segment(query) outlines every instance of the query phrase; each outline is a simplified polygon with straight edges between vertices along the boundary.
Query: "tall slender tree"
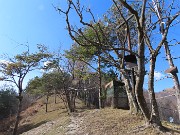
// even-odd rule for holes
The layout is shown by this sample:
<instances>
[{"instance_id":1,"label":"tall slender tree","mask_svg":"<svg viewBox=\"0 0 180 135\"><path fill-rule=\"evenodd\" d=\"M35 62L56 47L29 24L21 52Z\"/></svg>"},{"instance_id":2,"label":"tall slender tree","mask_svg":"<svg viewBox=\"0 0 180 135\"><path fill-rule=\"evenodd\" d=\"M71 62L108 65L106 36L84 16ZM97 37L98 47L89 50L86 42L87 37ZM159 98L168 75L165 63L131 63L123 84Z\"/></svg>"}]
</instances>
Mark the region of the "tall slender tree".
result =
<instances>
[{"instance_id":1,"label":"tall slender tree","mask_svg":"<svg viewBox=\"0 0 180 135\"><path fill-rule=\"evenodd\" d=\"M167 4L161 1L157 0L152 0L151 8L152 8L155 13L156 17L157 17L160 30L160 32L162 36L162 40L164 40L163 45L164 45L165 53L167 59L169 64L170 69L169 70L167 73L170 73L172 78L174 82L174 84L176 91L177 104L177 108L179 115L179 121L180 119L180 86L179 79L177 73L178 72L177 68L174 63L173 59L171 55L170 49L168 43L167 34L170 27L175 26L173 25L179 23L174 21L180 16L180 8L176 6L177 2L178 1L171 1L170 4ZM173 71L173 72L170 71L174 70ZM174 10L175 8L175 12ZM173 23L174 22L176 23Z\"/></svg>"}]
</instances>

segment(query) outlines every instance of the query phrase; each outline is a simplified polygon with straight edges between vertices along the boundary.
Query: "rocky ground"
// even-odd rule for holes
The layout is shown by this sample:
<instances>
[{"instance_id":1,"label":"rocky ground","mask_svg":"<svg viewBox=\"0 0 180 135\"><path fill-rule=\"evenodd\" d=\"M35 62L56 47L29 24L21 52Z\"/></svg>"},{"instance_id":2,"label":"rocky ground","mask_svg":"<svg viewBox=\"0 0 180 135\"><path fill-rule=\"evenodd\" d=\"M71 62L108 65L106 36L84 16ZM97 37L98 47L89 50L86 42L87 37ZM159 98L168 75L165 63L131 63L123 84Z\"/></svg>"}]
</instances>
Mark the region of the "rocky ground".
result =
<instances>
[{"instance_id":1,"label":"rocky ground","mask_svg":"<svg viewBox=\"0 0 180 135\"><path fill-rule=\"evenodd\" d=\"M135 116L130 116L130 118L127 110L120 110L108 108L107 109L97 110L99 109L90 110L83 112L78 112L74 113L70 116L70 120L68 124L65 126L58 127L59 124L60 126L61 119L45 123L39 127L36 128L22 134L23 135L137 135L135 134L142 135L146 135L144 134L151 135L169 135L173 134L177 135L180 134L180 130L177 127L172 130L167 130L163 132L158 130L158 129L152 127L148 127L144 126L144 123L142 119ZM63 129L64 133L61 132Z\"/></svg>"},{"instance_id":2,"label":"rocky ground","mask_svg":"<svg viewBox=\"0 0 180 135\"><path fill-rule=\"evenodd\" d=\"M18 130L20 135L138 135L172 135L180 135L180 125L178 125L162 122L166 130L162 131L158 130L158 128L150 127L146 127L142 118L130 114L128 110L116 109L109 108L99 109L87 109L81 101L77 101L76 106L77 104L77 111L68 115L66 108L64 106L62 100L55 104L52 97L48 106L48 112L45 112L45 106L43 100L39 101L30 107L21 114L21 120L20 125ZM9 133L0 131L0 135L9 135Z\"/></svg>"}]
</instances>

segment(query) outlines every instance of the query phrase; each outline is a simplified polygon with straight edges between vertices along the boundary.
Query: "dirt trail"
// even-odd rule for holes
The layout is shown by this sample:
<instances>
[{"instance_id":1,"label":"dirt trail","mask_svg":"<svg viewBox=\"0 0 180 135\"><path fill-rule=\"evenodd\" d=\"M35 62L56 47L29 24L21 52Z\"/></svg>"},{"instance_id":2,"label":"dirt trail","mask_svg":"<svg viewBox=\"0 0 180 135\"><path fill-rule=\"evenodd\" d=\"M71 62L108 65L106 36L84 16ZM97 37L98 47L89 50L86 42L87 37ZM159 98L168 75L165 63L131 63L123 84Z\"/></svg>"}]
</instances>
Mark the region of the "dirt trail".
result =
<instances>
[{"instance_id":1,"label":"dirt trail","mask_svg":"<svg viewBox=\"0 0 180 135\"><path fill-rule=\"evenodd\" d=\"M23 135L137 135L135 134L142 135L148 134L151 135L176 135L180 133L179 131L172 130L171 132L162 132L153 128L147 128L142 125L144 125L144 121L140 118L136 117L138 116L129 115L129 111L125 110L111 109L106 108L108 109L104 109L98 110L98 109L83 111L85 112L78 112L71 114L70 119L71 120L67 122L67 125L60 126L61 121L60 118L55 121L48 122L38 127L27 132L22 134ZM62 134L62 130L64 131Z\"/></svg>"},{"instance_id":2,"label":"dirt trail","mask_svg":"<svg viewBox=\"0 0 180 135\"><path fill-rule=\"evenodd\" d=\"M59 119L55 121L50 121L46 123L41 125L41 126L38 127L30 130L21 134L22 135L44 135L54 128L59 122Z\"/></svg>"},{"instance_id":3,"label":"dirt trail","mask_svg":"<svg viewBox=\"0 0 180 135\"><path fill-rule=\"evenodd\" d=\"M71 118L70 116L70 120L71 120L69 125L66 127L66 132L67 130L66 135L79 135L83 134L83 130L81 126L83 124L84 116L83 118L82 114L78 113L79 114L72 114Z\"/></svg>"},{"instance_id":4,"label":"dirt trail","mask_svg":"<svg viewBox=\"0 0 180 135\"><path fill-rule=\"evenodd\" d=\"M65 135L87 135L89 134L85 134L83 133L84 129L83 131L82 126L84 117L82 113L73 113L75 114L71 114L70 119L70 120L69 124L65 127L61 126L59 128L59 126L61 122L61 118L58 119L54 121L50 121L38 127L23 133L20 135L50 135L52 131L52 130L56 130L53 133L53 135L62 135L62 130L64 130L66 132Z\"/></svg>"},{"instance_id":5,"label":"dirt trail","mask_svg":"<svg viewBox=\"0 0 180 135\"><path fill-rule=\"evenodd\" d=\"M75 113L71 116L70 120L71 119L70 123L67 127L66 130L66 132L67 130L66 135L91 135L89 134L93 135L87 130L89 127L90 126L87 126L89 116L94 116L92 115L99 111L98 109L93 109L95 110L92 110L88 112Z\"/></svg>"}]
</instances>

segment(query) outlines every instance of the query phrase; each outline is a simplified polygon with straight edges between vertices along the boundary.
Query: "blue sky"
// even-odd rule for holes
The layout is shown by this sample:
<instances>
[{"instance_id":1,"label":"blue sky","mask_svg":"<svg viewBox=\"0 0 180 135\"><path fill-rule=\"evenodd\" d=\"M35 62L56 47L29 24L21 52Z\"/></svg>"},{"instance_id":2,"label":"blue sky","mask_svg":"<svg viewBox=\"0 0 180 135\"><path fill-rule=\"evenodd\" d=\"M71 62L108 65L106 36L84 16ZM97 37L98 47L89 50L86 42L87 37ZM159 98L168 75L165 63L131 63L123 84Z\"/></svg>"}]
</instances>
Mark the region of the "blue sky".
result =
<instances>
[{"instance_id":1,"label":"blue sky","mask_svg":"<svg viewBox=\"0 0 180 135\"><path fill-rule=\"evenodd\" d=\"M0 45L0 55L5 53L9 55L11 57L17 54L27 50L28 49L24 45L28 44L31 52L34 52L36 49L36 45L39 44L43 44L47 46L48 46L51 51L56 50L61 46L62 49L68 49L68 48L71 43L71 41L69 37L67 32L65 30L65 22L55 10L52 5L52 4L57 5L62 4L58 2L60 1L38 0L23 0L13 1L9 0L3 1L5 0L0 0ZM25 80L24 87L29 79L34 77L36 75L41 75L40 71L35 73L31 73L26 76Z\"/></svg>"},{"instance_id":2,"label":"blue sky","mask_svg":"<svg viewBox=\"0 0 180 135\"><path fill-rule=\"evenodd\" d=\"M19 45L20 44L29 44L30 50L34 51L36 44L43 44L48 46L52 51L56 49L61 46L62 50L69 48L72 42L69 37L68 33L65 29L66 25L64 15L59 15L57 11L55 11L53 5L64 9L66 4L66 0L28 0L23 0L13 1L9 0L3 1L5 0L0 0L0 45L1 43L0 50L0 54L4 53L8 53L9 55L13 55L23 51L27 48ZM109 8L111 4L111 0L103 1L104 2L93 0L84 0L85 4L90 6L95 14L95 16L101 16L105 11L105 10ZM73 23L78 23L73 15L72 17Z\"/></svg>"},{"instance_id":3,"label":"blue sky","mask_svg":"<svg viewBox=\"0 0 180 135\"><path fill-rule=\"evenodd\" d=\"M11 57L19 53L26 51L27 47L23 46L28 44L31 52L35 52L37 44L43 44L47 46L51 51L55 51L60 48L63 50L70 48L72 42L68 34L67 30L65 30L66 26L65 20L64 16L59 14L54 8L53 5L65 9L66 7L66 0L20 0L16 1L8 0L0 0L0 55L7 54ZM110 0L104 1L88 0L84 0L85 4L92 8L96 16L101 16L111 5ZM27 81L37 75L42 74L37 72L28 74L25 80L24 86L26 85ZM73 15L72 17L73 23L78 23Z\"/></svg>"},{"instance_id":4,"label":"blue sky","mask_svg":"<svg viewBox=\"0 0 180 135\"><path fill-rule=\"evenodd\" d=\"M10 57L27 50L26 47L19 44L28 44L30 47L30 51L35 51L37 44L43 44L49 47L50 51L56 51L60 46L62 50L69 49L72 42L68 34L67 30L65 30L66 25L64 16L57 13L52 5L62 7L60 8L65 8L66 0L20 0L16 1L8 0L0 0L0 55L7 53ZM106 0L102 1L98 0L82 0L83 4L90 7L97 18L101 16L112 4L111 0ZM162 53L157 62L156 71L158 71L157 76L162 77L163 71L169 67L167 63L168 62L160 58L164 56L164 52L162 48ZM173 83L171 79L167 79L163 81L159 81L155 83L155 87L156 91L173 86ZM180 29L180 25L170 31L171 36L168 38L176 38L180 37L180 31L177 30ZM42 74L39 72L37 73L31 73L26 77L25 84L26 84L28 80L38 74L38 75ZM173 56L180 56L178 51L180 51L179 47L173 47ZM73 24L78 24L77 19L76 21L76 16L72 16L71 20L72 20ZM179 60L175 60L175 65L180 66Z\"/></svg>"},{"instance_id":5,"label":"blue sky","mask_svg":"<svg viewBox=\"0 0 180 135\"><path fill-rule=\"evenodd\" d=\"M61 4L57 1L41 0L23 0L13 1L9 0L5 1L1 0L0 3L0 30L1 28L0 35L1 45L0 49L0 53L8 53L12 54L23 51L26 49L21 46L18 46L18 43L22 44L26 44L28 42L32 51L35 49L36 44L44 44L48 46L53 50L53 49L57 49L57 47L63 44L64 44L64 49L66 48L65 45L69 46L70 42L68 34L64 29L65 29L65 23L64 21L55 10L52 5L53 3L54 5ZM15 50L17 49L17 51L12 51L12 49Z\"/></svg>"}]
</instances>

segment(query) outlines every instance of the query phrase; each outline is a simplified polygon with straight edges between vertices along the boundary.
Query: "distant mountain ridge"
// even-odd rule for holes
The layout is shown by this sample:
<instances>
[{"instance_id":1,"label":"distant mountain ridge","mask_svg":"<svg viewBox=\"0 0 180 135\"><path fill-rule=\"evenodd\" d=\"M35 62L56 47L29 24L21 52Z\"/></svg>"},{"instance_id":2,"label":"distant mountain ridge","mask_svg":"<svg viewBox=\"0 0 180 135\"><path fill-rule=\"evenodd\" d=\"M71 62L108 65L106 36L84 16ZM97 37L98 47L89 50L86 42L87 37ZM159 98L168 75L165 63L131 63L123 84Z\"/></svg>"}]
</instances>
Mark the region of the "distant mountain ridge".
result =
<instances>
[{"instance_id":1,"label":"distant mountain ridge","mask_svg":"<svg viewBox=\"0 0 180 135\"><path fill-rule=\"evenodd\" d=\"M169 121L170 117L174 118L173 119L173 122L178 123L179 123L178 119L177 104L176 95L176 91L175 87L171 87L173 88L167 88L159 92L157 92L155 93L156 99L158 106L160 116L162 120ZM147 90L145 90L144 93L145 98L148 105L150 105L150 101L149 94ZM149 107L150 109L150 106Z\"/></svg>"}]
</instances>

